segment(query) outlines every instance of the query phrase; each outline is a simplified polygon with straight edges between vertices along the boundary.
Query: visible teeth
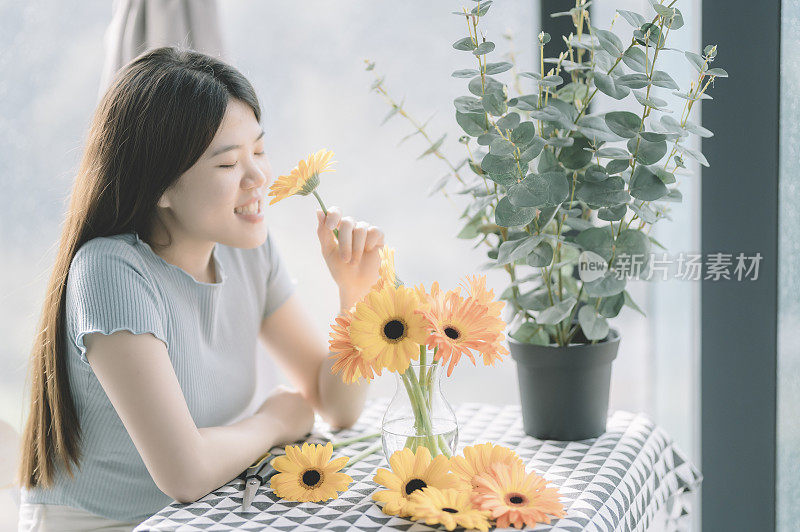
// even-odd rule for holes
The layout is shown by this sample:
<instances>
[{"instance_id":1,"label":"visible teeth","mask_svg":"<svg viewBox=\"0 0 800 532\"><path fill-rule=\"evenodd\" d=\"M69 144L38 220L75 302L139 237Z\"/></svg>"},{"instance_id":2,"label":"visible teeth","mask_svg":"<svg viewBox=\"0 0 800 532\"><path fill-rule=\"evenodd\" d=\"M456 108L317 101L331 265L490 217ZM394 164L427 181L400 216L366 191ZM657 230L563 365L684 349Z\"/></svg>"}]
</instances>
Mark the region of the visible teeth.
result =
<instances>
[{"instance_id":1,"label":"visible teeth","mask_svg":"<svg viewBox=\"0 0 800 532\"><path fill-rule=\"evenodd\" d=\"M233 209L236 214L255 214L261 211L261 200L251 203L246 206Z\"/></svg>"}]
</instances>

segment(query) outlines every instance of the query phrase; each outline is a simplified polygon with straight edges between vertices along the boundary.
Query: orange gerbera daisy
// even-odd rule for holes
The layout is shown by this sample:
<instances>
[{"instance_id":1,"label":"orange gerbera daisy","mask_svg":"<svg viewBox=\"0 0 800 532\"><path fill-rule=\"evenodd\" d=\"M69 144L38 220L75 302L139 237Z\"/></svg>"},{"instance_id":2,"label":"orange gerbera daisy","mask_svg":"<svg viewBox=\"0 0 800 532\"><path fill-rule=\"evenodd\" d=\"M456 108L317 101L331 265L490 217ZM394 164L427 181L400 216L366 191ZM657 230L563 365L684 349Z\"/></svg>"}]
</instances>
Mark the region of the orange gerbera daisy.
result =
<instances>
[{"instance_id":1,"label":"orange gerbera daisy","mask_svg":"<svg viewBox=\"0 0 800 532\"><path fill-rule=\"evenodd\" d=\"M429 298L430 309L419 311L429 323L430 333L426 341L429 348L435 349L435 360L449 362L447 373L449 377L462 354L467 355L474 365L475 360L472 349L493 354L499 346L497 328L506 324L499 324L488 312L488 307L471 298L464 299L459 295L460 290L451 290L444 295L434 281Z\"/></svg>"},{"instance_id":2,"label":"orange gerbera daisy","mask_svg":"<svg viewBox=\"0 0 800 532\"><path fill-rule=\"evenodd\" d=\"M535 472L527 473L521 465L513 466L500 463L492 466L489 471L475 477L476 487L471 496L472 503L478 508L490 512L498 527L504 528L512 525L519 529L524 526L535 527L538 522L549 524L552 516L560 518L565 516L563 505L559 500L559 494L556 488L546 487L547 481Z\"/></svg>"},{"instance_id":3,"label":"orange gerbera daisy","mask_svg":"<svg viewBox=\"0 0 800 532\"><path fill-rule=\"evenodd\" d=\"M331 358L336 360L331 370L335 374L341 372L343 382L352 383L363 377L369 381L377 375L381 375L382 367L374 360L367 360L360 349L353 345L349 331L353 313L349 310L336 317L330 335L329 346L332 353Z\"/></svg>"},{"instance_id":4,"label":"orange gerbera daisy","mask_svg":"<svg viewBox=\"0 0 800 532\"><path fill-rule=\"evenodd\" d=\"M512 466L524 467L522 460L513 450L489 442L465 447L463 451L463 456L453 456L450 460L451 471L458 477L462 484L462 488L468 489L476 487L475 477L488 471L492 465L500 463Z\"/></svg>"},{"instance_id":5,"label":"orange gerbera daisy","mask_svg":"<svg viewBox=\"0 0 800 532\"><path fill-rule=\"evenodd\" d=\"M330 166L335 161L330 161L333 155L332 151L322 149L300 161L297 166L287 175L281 176L270 185L268 196L275 196L270 202L271 205L292 195L307 195L313 192L319 184L319 174L334 170Z\"/></svg>"}]
</instances>

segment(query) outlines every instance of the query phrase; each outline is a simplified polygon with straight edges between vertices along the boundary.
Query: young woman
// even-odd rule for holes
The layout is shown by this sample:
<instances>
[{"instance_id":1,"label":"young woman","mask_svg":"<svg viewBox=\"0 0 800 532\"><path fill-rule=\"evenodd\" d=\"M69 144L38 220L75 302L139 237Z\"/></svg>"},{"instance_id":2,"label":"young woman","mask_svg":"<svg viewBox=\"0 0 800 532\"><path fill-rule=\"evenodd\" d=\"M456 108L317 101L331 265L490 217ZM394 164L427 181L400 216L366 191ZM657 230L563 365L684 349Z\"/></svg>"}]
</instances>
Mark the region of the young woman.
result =
<instances>
[{"instance_id":1,"label":"young woman","mask_svg":"<svg viewBox=\"0 0 800 532\"><path fill-rule=\"evenodd\" d=\"M272 174L265 150L259 103L250 83L233 67L200 53L165 46L141 55L123 69L100 102L89 131L87 145L72 194L31 357L31 408L23 436L19 480L21 487L20 530L128 530L173 500L191 502L233 479L271 446L301 438L312 429L314 410L334 426L349 427L361 414L367 386L345 385L331 373L326 340L321 334L308 334L312 323L293 293L292 281L261 214ZM342 310L348 308L366 294L379 277L379 251L385 235L376 227L344 217L333 207L326 216L318 210L318 235L323 256L339 291ZM253 396L256 341L262 340L299 391L277 388L253 415L236 422Z\"/></svg>"}]
</instances>

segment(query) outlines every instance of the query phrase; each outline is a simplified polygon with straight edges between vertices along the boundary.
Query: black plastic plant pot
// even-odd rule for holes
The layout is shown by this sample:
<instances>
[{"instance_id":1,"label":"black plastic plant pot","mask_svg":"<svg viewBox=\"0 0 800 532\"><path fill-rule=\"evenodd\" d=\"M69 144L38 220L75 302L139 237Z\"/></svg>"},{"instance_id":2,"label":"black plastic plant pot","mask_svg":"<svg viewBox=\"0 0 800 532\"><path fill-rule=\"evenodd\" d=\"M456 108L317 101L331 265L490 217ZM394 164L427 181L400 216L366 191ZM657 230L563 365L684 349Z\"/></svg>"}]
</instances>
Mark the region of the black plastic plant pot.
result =
<instances>
[{"instance_id":1,"label":"black plastic plant pot","mask_svg":"<svg viewBox=\"0 0 800 532\"><path fill-rule=\"evenodd\" d=\"M537 345L520 343L509 337L510 352L516 362L524 429L525 433L539 439L574 441L597 437L606 431L612 363L617 356L620 340L618 332L612 328L607 337L595 344L573 344L567 347Z\"/></svg>"}]
</instances>

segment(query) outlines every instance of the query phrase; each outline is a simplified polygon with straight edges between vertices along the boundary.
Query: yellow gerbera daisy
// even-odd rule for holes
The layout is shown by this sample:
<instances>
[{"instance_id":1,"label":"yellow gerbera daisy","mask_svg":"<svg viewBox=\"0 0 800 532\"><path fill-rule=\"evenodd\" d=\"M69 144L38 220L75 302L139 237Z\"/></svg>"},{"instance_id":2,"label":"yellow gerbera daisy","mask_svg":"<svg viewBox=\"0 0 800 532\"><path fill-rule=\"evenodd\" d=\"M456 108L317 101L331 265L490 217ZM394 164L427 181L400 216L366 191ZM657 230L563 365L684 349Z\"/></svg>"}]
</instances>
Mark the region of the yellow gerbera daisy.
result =
<instances>
[{"instance_id":1,"label":"yellow gerbera daisy","mask_svg":"<svg viewBox=\"0 0 800 532\"><path fill-rule=\"evenodd\" d=\"M477 529L484 532L488 531L490 512L473 508L469 499L469 493L455 489L447 489L441 490L434 487L427 487L413 493L408 508L411 520L421 520L430 525L440 524L450 531L459 526L469 529Z\"/></svg>"},{"instance_id":2,"label":"yellow gerbera daisy","mask_svg":"<svg viewBox=\"0 0 800 532\"><path fill-rule=\"evenodd\" d=\"M350 326L350 336L354 346L360 349L365 359L370 361L377 360L377 365L399 373L405 372L411 361L419 359L419 345L424 343L427 333L425 319L415 311L421 306L414 289L402 286L397 287L386 285L381 289L372 291L361 301L356 306Z\"/></svg>"},{"instance_id":3,"label":"yellow gerbera daisy","mask_svg":"<svg viewBox=\"0 0 800 532\"><path fill-rule=\"evenodd\" d=\"M375 290L379 290L386 285L394 286L398 285L394 262L394 249L384 245L379 249L380 261L379 271L380 277L372 289Z\"/></svg>"},{"instance_id":4,"label":"yellow gerbera daisy","mask_svg":"<svg viewBox=\"0 0 800 532\"><path fill-rule=\"evenodd\" d=\"M472 495L472 502L476 507L490 512L498 527L506 528L512 525L519 529L524 526L535 527L538 522L549 524L552 516L560 518L565 516L563 504L558 501L559 494L556 488L546 487L546 479L533 472L527 474L522 466L511 466L507 464L497 463L488 471L475 477L477 486Z\"/></svg>"},{"instance_id":5,"label":"yellow gerbera daisy","mask_svg":"<svg viewBox=\"0 0 800 532\"><path fill-rule=\"evenodd\" d=\"M331 357L336 361L331 370L334 375L341 372L343 381L347 383L352 383L363 377L368 380L372 380L376 375L381 375L382 366L378 365L376 360L367 360L360 349L353 345L349 331L353 312L349 310L336 317L330 335L329 346L332 353Z\"/></svg>"},{"instance_id":6,"label":"yellow gerbera daisy","mask_svg":"<svg viewBox=\"0 0 800 532\"><path fill-rule=\"evenodd\" d=\"M352 480L350 476L338 471L348 462L348 457L344 456L331 460L333 449L332 445L329 441L326 445L304 443L302 446L286 446L286 456L279 456L272 460L271 464L279 473L271 478L271 487L277 495L288 500L302 502L309 501L316 502L337 498L337 492L343 492L347 490Z\"/></svg>"},{"instance_id":7,"label":"yellow gerbera daisy","mask_svg":"<svg viewBox=\"0 0 800 532\"><path fill-rule=\"evenodd\" d=\"M450 469L461 482L462 489L468 490L476 486L475 477L488 471L493 464L502 463L512 466L524 467L522 460L513 450L490 442L464 447L463 456L458 455L450 458Z\"/></svg>"},{"instance_id":8,"label":"yellow gerbera daisy","mask_svg":"<svg viewBox=\"0 0 800 532\"><path fill-rule=\"evenodd\" d=\"M375 501L383 503L383 512L389 515L408 516L407 507L411 494L423 488L430 486L444 489L458 487L458 480L448 472L449 462L447 456L439 455L432 459L429 449L419 445L415 454L408 447L394 452L390 458L391 471L384 468L378 469L373 481L389 489L374 492L373 497Z\"/></svg>"},{"instance_id":9,"label":"yellow gerbera daisy","mask_svg":"<svg viewBox=\"0 0 800 532\"><path fill-rule=\"evenodd\" d=\"M302 195L307 195L313 192L319 184L319 174L334 170L328 167L336 161L329 161L333 155L332 151L322 149L300 161L297 166L287 175L280 176L270 186L269 196L275 196L270 205L295 194Z\"/></svg>"}]
</instances>

